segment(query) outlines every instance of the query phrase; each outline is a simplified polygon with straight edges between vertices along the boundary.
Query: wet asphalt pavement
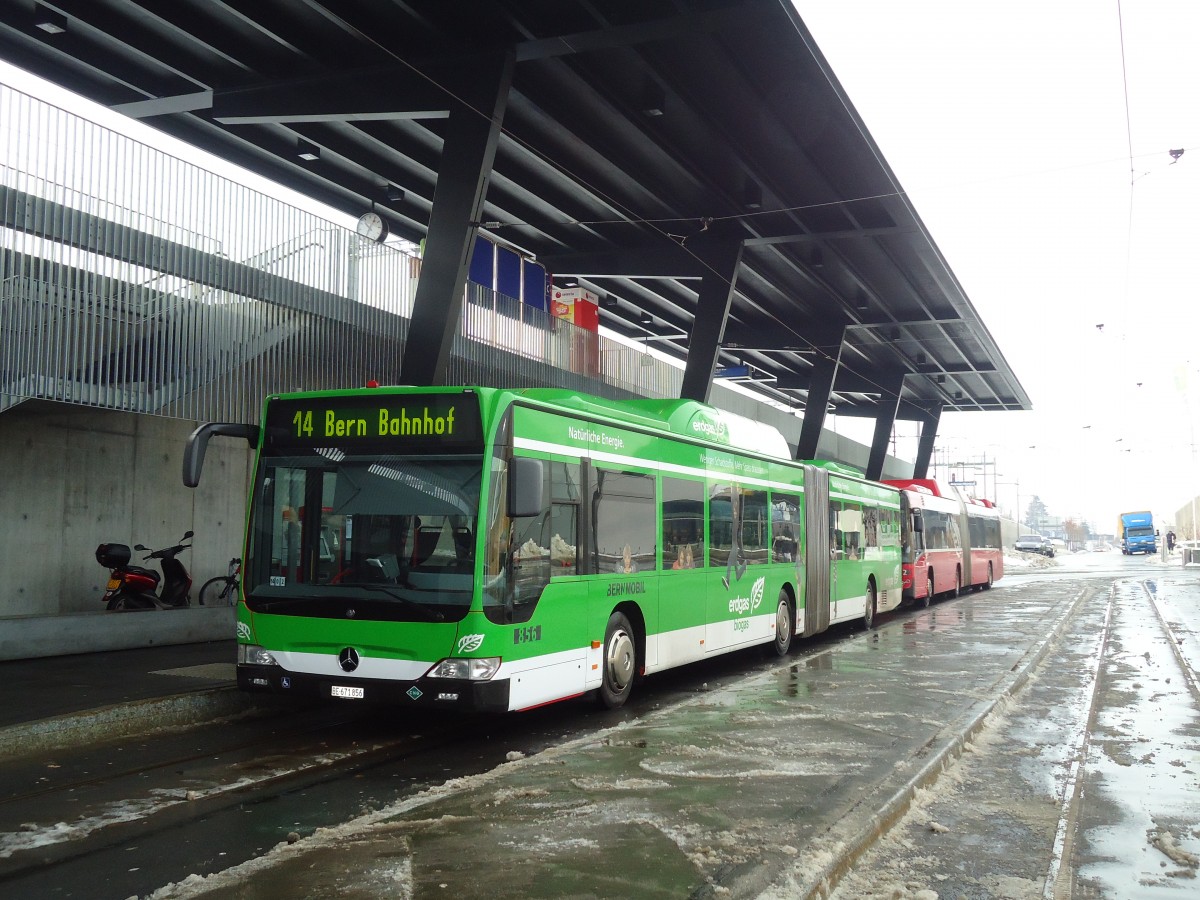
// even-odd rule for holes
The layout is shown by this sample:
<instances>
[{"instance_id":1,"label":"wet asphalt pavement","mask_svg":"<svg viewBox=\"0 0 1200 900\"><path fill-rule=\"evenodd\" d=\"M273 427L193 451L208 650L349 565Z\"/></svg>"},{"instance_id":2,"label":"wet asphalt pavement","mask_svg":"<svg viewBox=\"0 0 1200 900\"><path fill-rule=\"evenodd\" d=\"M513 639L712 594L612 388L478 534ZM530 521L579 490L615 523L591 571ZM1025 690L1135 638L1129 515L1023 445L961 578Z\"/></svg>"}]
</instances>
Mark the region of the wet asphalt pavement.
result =
<instances>
[{"instance_id":1,"label":"wet asphalt pavement","mask_svg":"<svg viewBox=\"0 0 1200 900\"><path fill-rule=\"evenodd\" d=\"M874 631L802 649L779 666L528 757L517 755L488 773L456 779L332 828L321 829L229 870L162 888L154 897L770 897L816 896L917 898L998 897L1179 897L1200 895L1196 877L1200 844L1200 697L1196 678L1200 649L1192 612L1200 603L1200 571L1096 553L1026 576L1015 571L992 590L882 618Z\"/></svg>"}]
</instances>

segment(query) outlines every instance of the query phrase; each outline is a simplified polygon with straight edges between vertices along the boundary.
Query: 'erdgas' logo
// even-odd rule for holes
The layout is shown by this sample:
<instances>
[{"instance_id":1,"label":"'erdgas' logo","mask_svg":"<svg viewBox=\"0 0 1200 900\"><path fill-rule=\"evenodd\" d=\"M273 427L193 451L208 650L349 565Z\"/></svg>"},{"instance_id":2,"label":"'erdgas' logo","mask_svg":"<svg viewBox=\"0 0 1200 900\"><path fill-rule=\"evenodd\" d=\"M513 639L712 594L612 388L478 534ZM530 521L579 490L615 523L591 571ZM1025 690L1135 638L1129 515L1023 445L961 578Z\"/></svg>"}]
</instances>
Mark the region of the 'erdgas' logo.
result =
<instances>
[{"instance_id":1,"label":"'erdgas' logo","mask_svg":"<svg viewBox=\"0 0 1200 900\"><path fill-rule=\"evenodd\" d=\"M722 438L726 437L726 424L722 421L716 421L696 420L691 423L692 430L698 433L714 438Z\"/></svg>"},{"instance_id":2,"label":"'erdgas' logo","mask_svg":"<svg viewBox=\"0 0 1200 900\"><path fill-rule=\"evenodd\" d=\"M469 653L478 650L482 644L485 636L482 634L471 634L461 637L457 643L457 653Z\"/></svg>"},{"instance_id":3,"label":"'erdgas' logo","mask_svg":"<svg viewBox=\"0 0 1200 900\"><path fill-rule=\"evenodd\" d=\"M765 575L756 580L753 585L751 591L751 611L757 610L762 603L765 586Z\"/></svg>"},{"instance_id":4,"label":"'erdgas' logo","mask_svg":"<svg viewBox=\"0 0 1200 900\"><path fill-rule=\"evenodd\" d=\"M738 615L756 611L762 604L765 585L765 575L756 580L751 587L750 597L734 597L729 602L729 611Z\"/></svg>"}]
</instances>

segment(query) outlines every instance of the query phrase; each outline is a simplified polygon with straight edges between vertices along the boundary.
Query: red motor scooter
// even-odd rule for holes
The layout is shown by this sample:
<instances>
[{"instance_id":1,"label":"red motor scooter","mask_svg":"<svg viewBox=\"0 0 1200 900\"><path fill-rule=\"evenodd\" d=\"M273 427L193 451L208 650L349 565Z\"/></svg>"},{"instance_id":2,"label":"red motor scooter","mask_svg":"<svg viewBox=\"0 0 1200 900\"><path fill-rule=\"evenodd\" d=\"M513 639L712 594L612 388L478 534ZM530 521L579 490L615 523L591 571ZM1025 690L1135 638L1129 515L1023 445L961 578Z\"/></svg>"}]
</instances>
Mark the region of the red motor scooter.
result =
<instances>
[{"instance_id":1,"label":"red motor scooter","mask_svg":"<svg viewBox=\"0 0 1200 900\"><path fill-rule=\"evenodd\" d=\"M149 552L144 560L159 559L165 580L159 593L160 574L152 569L128 565L132 554L128 545L109 543L99 545L95 552L96 559L103 566L111 570L105 593L102 598L107 610L114 611L180 608L188 606L192 579L183 564L176 559L177 554L192 545L183 543L194 535L189 529L177 545ZM150 551L144 545L138 544L133 548L138 551Z\"/></svg>"}]
</instances>

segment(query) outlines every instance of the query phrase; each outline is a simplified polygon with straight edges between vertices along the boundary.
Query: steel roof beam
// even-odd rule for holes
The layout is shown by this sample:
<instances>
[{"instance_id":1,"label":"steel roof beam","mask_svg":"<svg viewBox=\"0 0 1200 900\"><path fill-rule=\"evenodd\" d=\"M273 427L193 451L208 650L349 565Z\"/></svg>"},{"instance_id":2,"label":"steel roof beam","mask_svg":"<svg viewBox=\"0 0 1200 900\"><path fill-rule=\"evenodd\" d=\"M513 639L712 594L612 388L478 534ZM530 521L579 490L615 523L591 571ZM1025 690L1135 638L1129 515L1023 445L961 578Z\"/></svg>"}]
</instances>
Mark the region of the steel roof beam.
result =
<instances>
[{"instance_id":1,"label":"steel roof beam","mask_svg":"<svg viewBox=\"0 0 1200 900\"><path fill-rule=\"evenodd\" d=\"M477 88L467 103L454 105L449 116L429 223L426 253L413 304L412 320L401 366L401 383L416 385L441 384L449 358L453 338L460 320L470 258L493 164L515 66L511 54L478 58L473 80Z\"/></svg>"},{"instance_id":2,"label":"steel roof beam","mask_svg":"<svg viewBox=\"0 0 1200 900\"><path fill-rule=\"evenodd\" d=\"M816 457L819 440L840 362L842 350L845 345L845 326L827 334L817 335L814 344L834 348L832 352L818 354L814 361L808 391L801 432L797 448L797 459L812 459Z\"/></svg>"},{"instance_id":3,"label":"steel roof beam","mask_svg":"<svg viewBox=\"0 0 1200 900\"><path fill-rule=\"evenodd\" d=\"M865 475L868 479L877 481L881 478L893 427L895 423L903 389L905 374L901 371L885 374L881 399L876 409L876 422Z\"/></svg>"},{"instance_id":4,"label":"steel roof beam","mask_svg":"<svg viewBox=\"0 0 1200 900\"><path fill-rule=\"evenodd\" d=\"M720 347L733 296L737 270L740 265L743 246L739 240L696 247L707 267L698 295L697 310L690 337L687 360L680 394L681 398L707 402L710 393Z\"/></svg>"},{"instance_id":5,"label":"steel roof beam","mask_svg":"<svg viewBox=\"0 0 1200 900\"><path fill-rule=\"evenodd\" d=\"M913 478L926 478L932 457L937 431L943 407L939 404L935 404L927 411L927 415L921 421L921 430L916 457L914 463Z\"/></svg>"}]
</instances>

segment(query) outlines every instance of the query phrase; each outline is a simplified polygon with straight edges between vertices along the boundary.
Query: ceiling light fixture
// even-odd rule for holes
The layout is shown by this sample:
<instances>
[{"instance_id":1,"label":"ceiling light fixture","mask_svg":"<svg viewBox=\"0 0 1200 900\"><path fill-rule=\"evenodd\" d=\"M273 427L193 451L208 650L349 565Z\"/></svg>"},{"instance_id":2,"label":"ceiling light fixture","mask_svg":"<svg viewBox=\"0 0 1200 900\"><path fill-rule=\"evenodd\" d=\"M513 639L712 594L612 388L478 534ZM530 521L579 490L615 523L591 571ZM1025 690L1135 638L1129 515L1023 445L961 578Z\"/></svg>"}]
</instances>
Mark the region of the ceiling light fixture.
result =
<instances>
[{"instance_id":1,"label":"ceiling light fixture","mask_svg":"<svg viewBox=\"0 0 1200 900\"><path fill-rule=\"evenodd\" d=\"M652 324L653 318L649 313L643 312L639 317L638 322L645 326Z\"/></svg>"},{"instance_id":2,"label":"ceiling light fixture","mask_svg":"<svg viewBox=\"0 0 1200 900\"><path fill-rule=\"evenodd\" d=\"M743 189L743 204L746 209L757 210L762 207L762 191L761 187L754 179L747 177Z\"/></svg>"},{"instance_id":3,"label":"ceiling light fixture","mask_svg":"<svg viewBox=\"0 0 1200 900\"><path fill-rule=\"evenodd\" d=\"M648 117L660 117L664 115L665 105L665 91L657 82L647 79L643 84L640 101L640 108L643 114Z\"/></svg>"},{"instance_id":4,"label":"ceiling light fixture","mask_svg":"<svg viewBox=\"0 0 1200 900\"><path fill-rule=\"evenodd\" d=\"M296 154L299 158L306 161L314 161L320 158L320 148L304 139L301 138L297 140Z\"/></svg>"},{"instance_id":5,"label":"ceiling light fixture","mask_svg":"<svg viewBox=\"0 0 1200 900\"><path fill-rule=\"evenodd\" d=\"M869 299L866 294L860 289L857 294L855 304L858 311L867 311L870 307Z\"/></svg>"},{"instance_id":6,"label":"ceiling light fixture","mask_svg":"<svg viewBox=\"0 0 1200 900\"><path fill-rule=\"evenodd\" d=\"M35 27L50 35L65 33L67 29L67 20L66 16L41 4L36 4L34 21Z\"/></svg>"},{"instance_id":7,"label":"ceiling light fixture","mask_svg":"<svg viewBox=\"0 0 1200 900\"><path fill-rule=\"evenodd\" d=\"M386 199L390 202L400 202L404 200L405 196L405 191L393 184L388 183L386 187L385 192Z\"/></svg>"},{"instance_id":8,"label":"ceiling light fixture","mask_svg":"<svg viewBox=\"0 0 1200 900\"><path fill-rule=\"evenodd\" d=\"M809 262L809 265L814 269L818 269L823 268L824 264L822 250L818 247L813 249Z\"/></svg>"},{"instance_id":9,"label":"ceiling light fixture","mask_svg":"<svg viewBox=\"0 0 1200 900\"><path fill-rule=\"evenodd\" d=\"M945 374L938 374L936 377L936 384L944 384L946 380Z\"/></svg>"}]
</instances>

